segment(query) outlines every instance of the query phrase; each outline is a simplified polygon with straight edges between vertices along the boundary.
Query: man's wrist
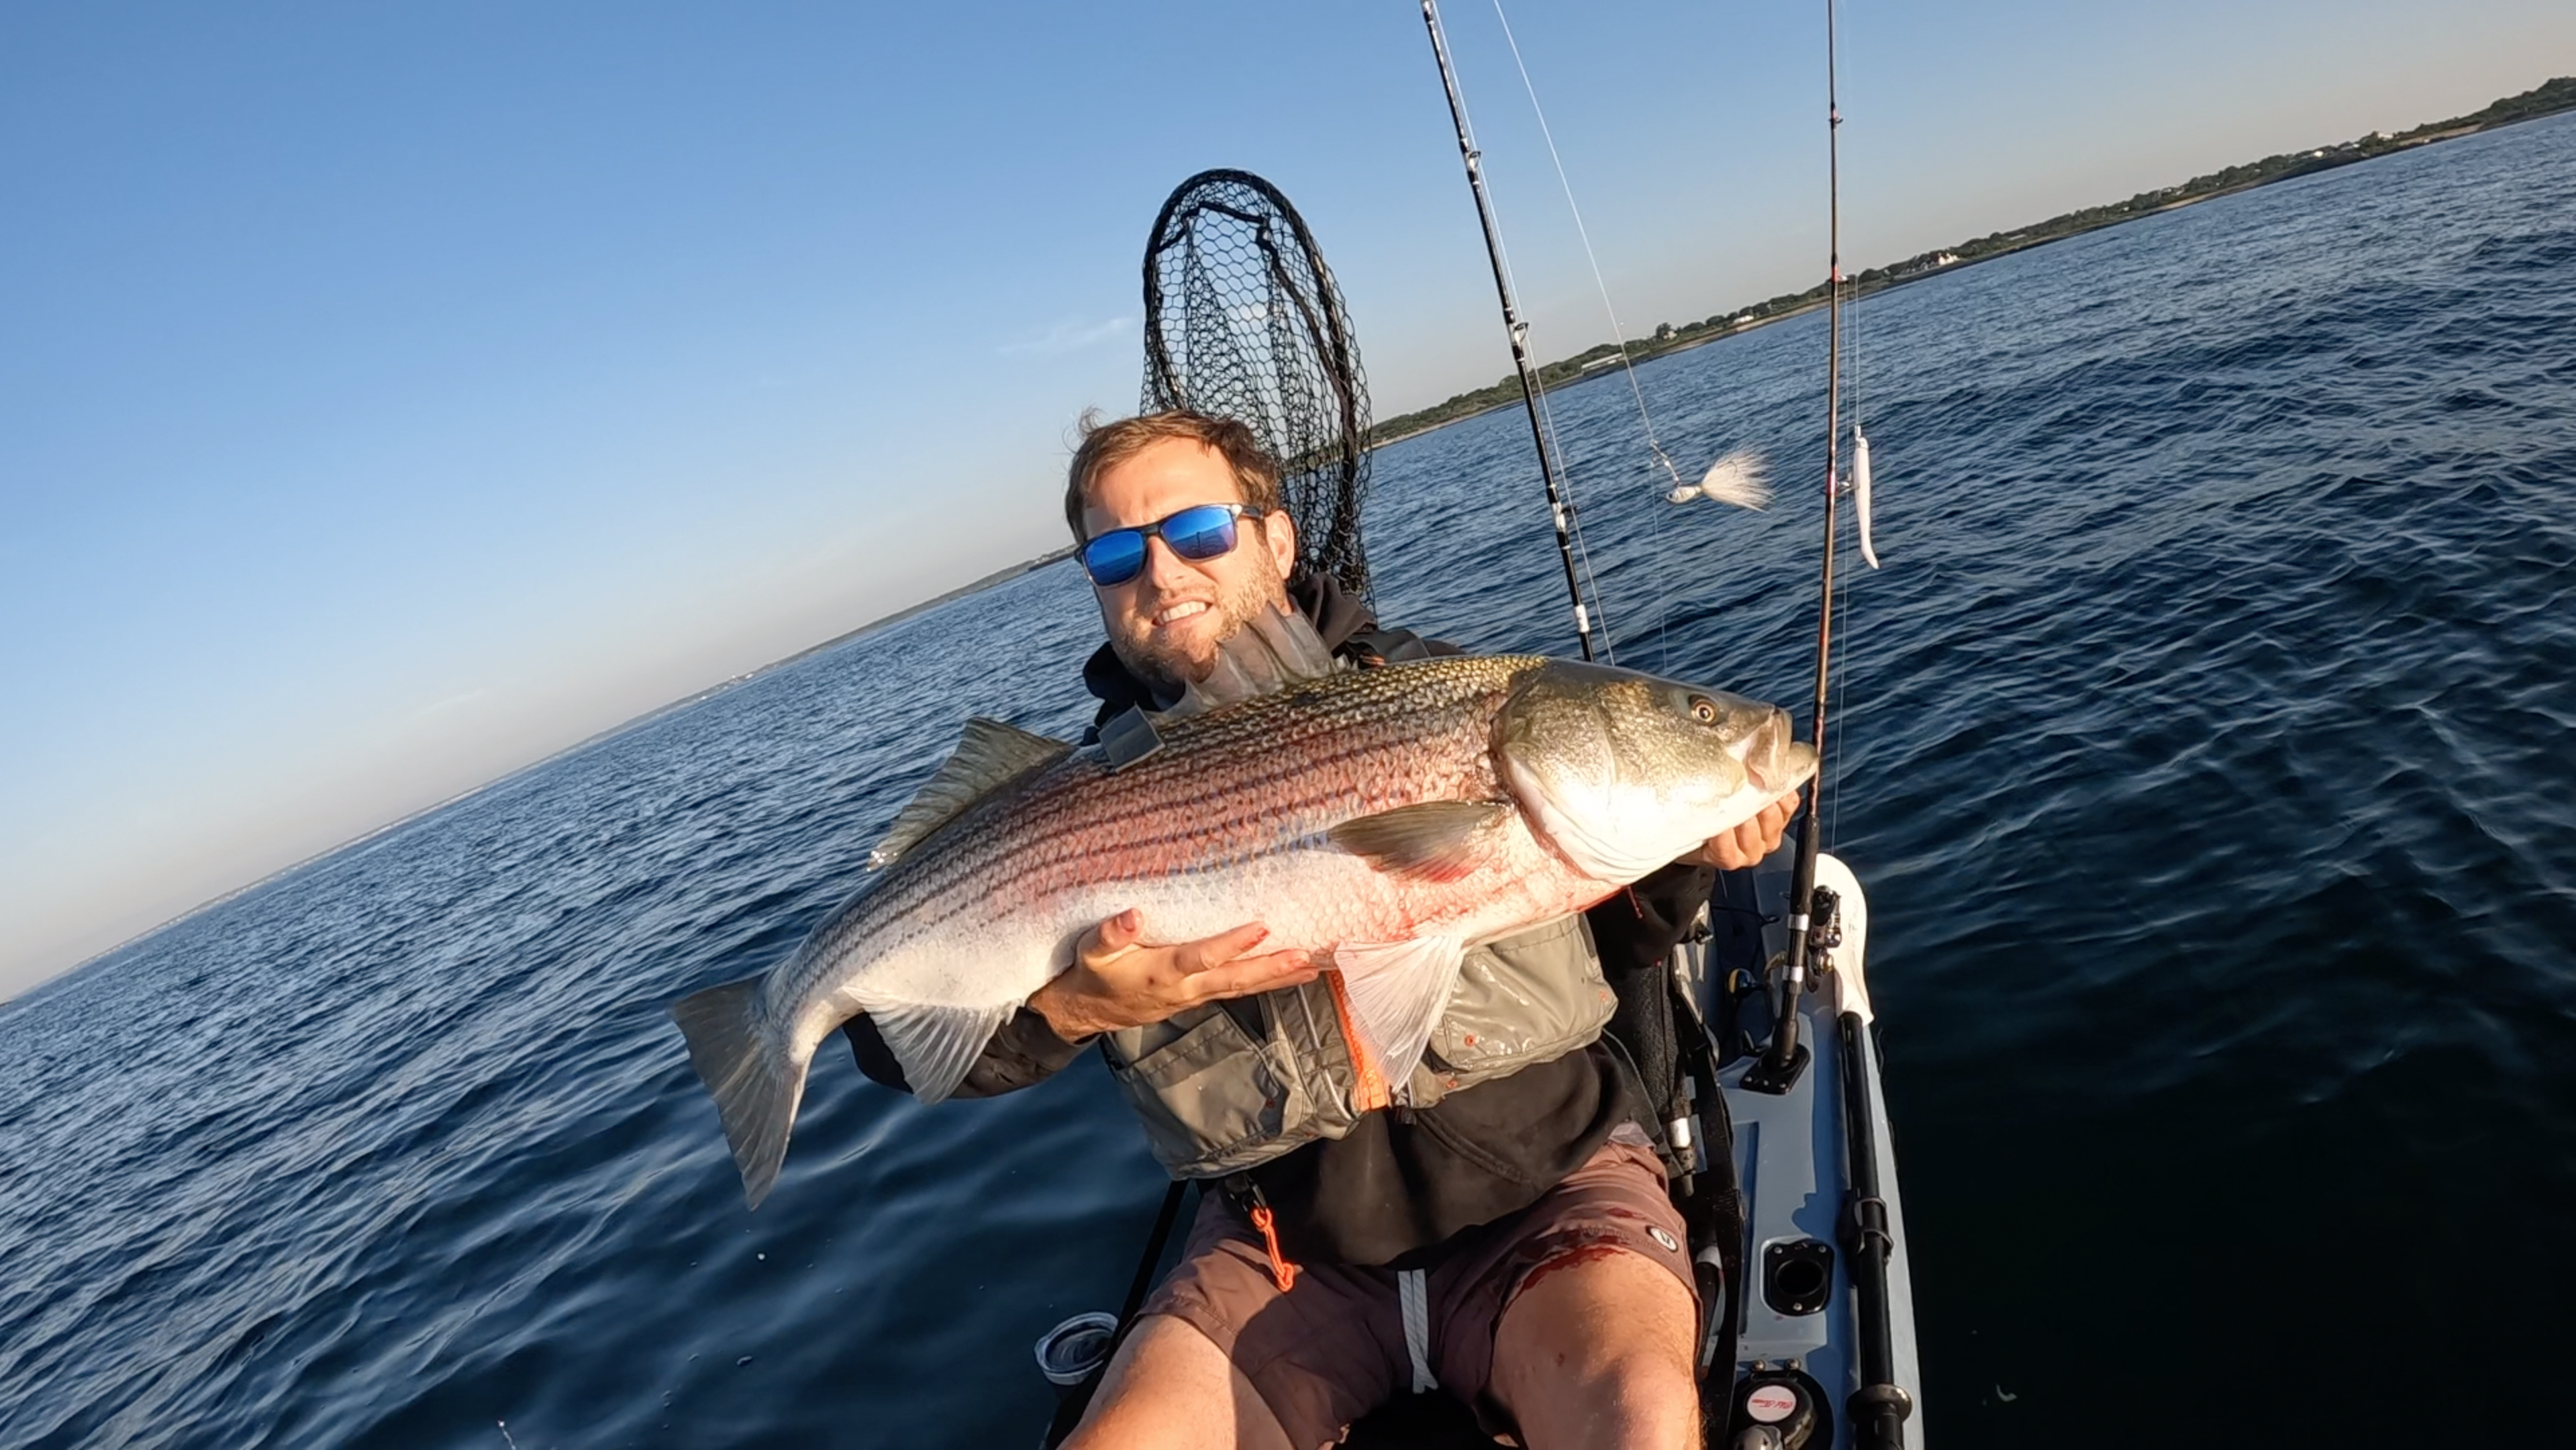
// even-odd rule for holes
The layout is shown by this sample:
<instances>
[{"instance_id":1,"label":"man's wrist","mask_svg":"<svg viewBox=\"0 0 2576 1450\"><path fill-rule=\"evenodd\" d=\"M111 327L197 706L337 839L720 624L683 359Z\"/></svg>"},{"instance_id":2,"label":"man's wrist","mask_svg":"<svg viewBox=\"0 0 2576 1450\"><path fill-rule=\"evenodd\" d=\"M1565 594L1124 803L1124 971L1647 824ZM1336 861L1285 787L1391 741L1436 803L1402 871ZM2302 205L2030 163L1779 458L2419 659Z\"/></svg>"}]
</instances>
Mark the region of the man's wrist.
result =
<instances>
[{"instance_id":1,"label":"man's wrist","mask_svg":"<svg viewBox=\"0 0 2576 1450\"><path fill-rule=\"evenodd\" d=\"M1028 998L1026 1005L1045 1021L1050 1031L1067 1044L1078 1045L1097 1035L1101 1029L1082 1020L1082 1015L1064 988L1065 974L1060 974L1041 987Z\"/></svg>"}]
</instances>

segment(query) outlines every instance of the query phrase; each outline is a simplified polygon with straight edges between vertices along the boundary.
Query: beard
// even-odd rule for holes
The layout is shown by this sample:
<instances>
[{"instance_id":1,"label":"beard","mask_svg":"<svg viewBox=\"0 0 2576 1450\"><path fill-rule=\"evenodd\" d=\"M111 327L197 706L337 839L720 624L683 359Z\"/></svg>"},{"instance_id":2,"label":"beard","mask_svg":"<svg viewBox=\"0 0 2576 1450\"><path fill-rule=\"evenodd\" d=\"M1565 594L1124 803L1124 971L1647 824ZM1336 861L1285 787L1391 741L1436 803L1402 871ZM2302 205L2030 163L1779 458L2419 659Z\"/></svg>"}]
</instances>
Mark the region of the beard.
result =
<instances>
[{"instance_id":1,"label":"beard","mask_svg":"<svg viewBox=\"0 0 2576 1450\"><path fill-rule=\"evenodd\" d=\"M1157 641L1150 620L1129 620L1109 630L1111 649L1128 670L1161 698L1177 699L1188 685L1204 681L1212 673L1223 645L1261 611L1289 610L1283 583L1264 557L1261 568L1244 573L1221 590L1211 609L1221 620L1217 629L1194 641Z\"/></svg>"}]
</instances>

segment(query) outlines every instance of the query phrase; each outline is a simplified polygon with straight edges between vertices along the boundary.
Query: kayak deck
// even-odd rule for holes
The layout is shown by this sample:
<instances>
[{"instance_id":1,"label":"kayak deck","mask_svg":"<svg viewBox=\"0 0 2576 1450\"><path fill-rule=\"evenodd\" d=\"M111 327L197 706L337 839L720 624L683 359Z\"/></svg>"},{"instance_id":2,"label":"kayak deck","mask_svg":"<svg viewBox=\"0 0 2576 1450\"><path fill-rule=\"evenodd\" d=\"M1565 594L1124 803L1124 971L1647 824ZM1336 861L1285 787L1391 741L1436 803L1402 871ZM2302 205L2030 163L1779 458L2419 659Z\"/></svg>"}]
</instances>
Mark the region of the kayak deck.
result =
<instances>
[{"instance_id":1,"label":"kayak deck","mask_svg":"<svg viewBox=\"0 0 2576 1450\"><path fill-rule=\"evenodd\" d=\"M1720 1045L1719 1082L1733 1126L1735 1172L1745 1198L1747 1227L1741 1271L1731 1279L1736 1377L1791 1367L1817 1382L1834 1433L1809 1445L1855 1445L1844 1402L1860 1385L1858 1288L1843 1233L1849 1136L1842 1103L1846 1083L1857 1081L1865 1092L1878 1191L1895 1248L1885 1274L1892 1377L1918 1404L1905 1423L1903 1445L1915 1450L1922 1444L1919 1363L1901 1197L1866 986L1866 899L1848 869L1830 855L1820 857L1817 880L1841 897L1841 942L1800 1003L1802 1041L1814 1058L1786 1093L1766 1093L1744 1085L1771 1024L1770 1000L1760 991L1745 993L1737 969L1702 959L1692 983ZM1765 873L1755 878L1765 946L1773 953L1786 948L1787 873ZM1839 1021L1847 1009L1859 1018L1860 1030L1847 1037ZM1847 1063L1848 1044L1858 1044L1860 1061Z\"/></svg>"}]
</instances>

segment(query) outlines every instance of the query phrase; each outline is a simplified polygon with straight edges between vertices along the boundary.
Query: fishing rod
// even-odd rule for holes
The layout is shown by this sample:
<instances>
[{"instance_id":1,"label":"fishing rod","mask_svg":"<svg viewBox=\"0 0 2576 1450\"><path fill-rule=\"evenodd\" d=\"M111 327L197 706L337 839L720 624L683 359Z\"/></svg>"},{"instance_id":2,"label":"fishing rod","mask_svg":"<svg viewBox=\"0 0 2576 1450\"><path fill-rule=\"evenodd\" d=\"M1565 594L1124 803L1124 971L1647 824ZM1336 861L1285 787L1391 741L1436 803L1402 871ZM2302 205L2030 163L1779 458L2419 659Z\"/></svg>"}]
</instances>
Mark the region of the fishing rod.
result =
<instances>
[{"instance_id":1,"label":"fishing rod","mask_svg":"<svg viewBox=\"0 0 2576 1450\"><path fill-rule=\"evenodd\" d=\"M1810 1064L1811 1050L1799 1042L1800 1000L1806 989L1810 952L1828 952L1840 942L1836 894L1815 885L1822 834L1837 535L1845 283L1840 267L1838 58L1835 0L1825 0L1827 39L1829 190L1829 359L1824 542L1811 739L1819 760L1800 825L1790 901L1789 946L1779 985L1772 1040L1741 1081L1750 1090L1785 1094ZM1895 1250L1889 1209L1881 1194L1866 1055L1872 1050L1863 1016L1846 1008L1837 1019L1847 1163L1846 1186L1839 1238L1847 1256L1856 1298L1858 1387L1844 1401L1855 1444L1874 1450L1901 1450L1913 1404L1909 1392L1895 1381L1888 1266ZM1856 441L1853 485L1866 556L1868 533L1866 441Z\"/></svg>"},{"instance_id":2,"label":"fishing rod","mask_svg":"<svg viewBox=\"0 0 2576 1450\"><path fill-rule=\"evenodd\" d=\"M1578 574L1571 531L1573 508L1567 501L1541 412L1543 389L1527 347L1527 324L1520 318L1481 168L1481 151L1476 147L1448 51L1435 0L1422 0L1422 12L1449 105L1460 151L1477 209L1543 478L1582 656L1587 662L1594 658L1591 613L1586 604Z\"/></svg>"},{"instance_id":3,"label":"fishing rod","mask_svg":"<svg viewBox=\"0 0 2576 1450\"><path fill-rule=\"evenodd\" d=\"M1771 1042L1744 1080L1745 1087L1772 1094L1785 1093L1800 1079L1812 1055L1800 1040L1798 1004L1807 982L1816 865L1821 846L1832 636L1840 470L1840 390L1842 369L1843 279L1839 264L1839 113L1833 0L1826 0L1828 55L1829 247L1828 308L1829 354L1823 554L1815 678L1810 740L1819 761L1800 820L1788 923L1789 945L1779 985Z\"/></svg>"}]
</instances>

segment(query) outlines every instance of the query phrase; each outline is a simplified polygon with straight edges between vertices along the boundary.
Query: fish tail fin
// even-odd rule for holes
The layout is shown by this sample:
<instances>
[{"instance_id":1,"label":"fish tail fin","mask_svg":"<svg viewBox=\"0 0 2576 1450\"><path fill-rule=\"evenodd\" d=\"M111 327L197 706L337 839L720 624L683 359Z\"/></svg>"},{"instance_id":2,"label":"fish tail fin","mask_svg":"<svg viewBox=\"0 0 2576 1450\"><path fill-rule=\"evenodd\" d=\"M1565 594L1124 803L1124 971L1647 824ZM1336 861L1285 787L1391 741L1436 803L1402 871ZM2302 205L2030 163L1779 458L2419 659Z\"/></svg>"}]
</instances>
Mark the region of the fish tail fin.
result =
<instances>
[{"instance_id":1,"label":"fish tail fin","mask_svg":"<svg viewBox=\"0 0 2576 1450\"><path fill-rule=\"evenodd\" d=\"M696 992L672 1005L669 1012L686 1038L692 1065L714 1098L729 1146L742 1176L748 1205L756 1209L777 1181L805 1083L809 1056L798 1052L769 1020L764 1001L765 977L752 977Z\"/></svg>"}]
</instances>

